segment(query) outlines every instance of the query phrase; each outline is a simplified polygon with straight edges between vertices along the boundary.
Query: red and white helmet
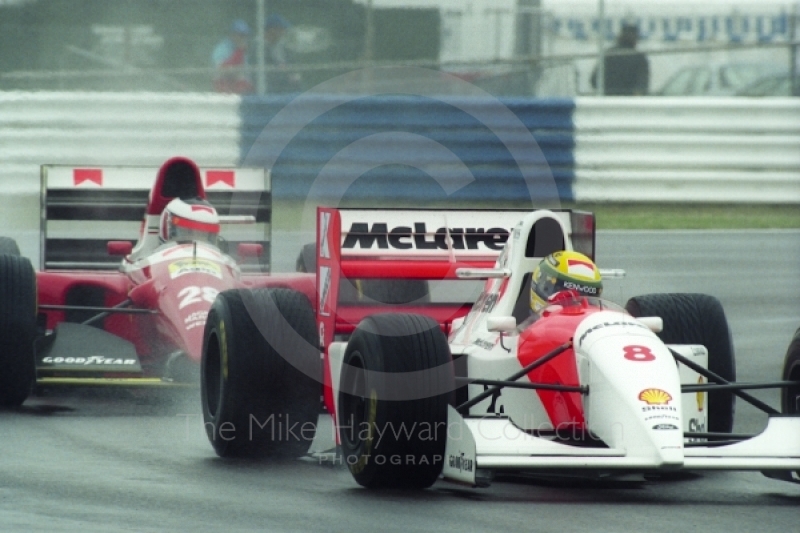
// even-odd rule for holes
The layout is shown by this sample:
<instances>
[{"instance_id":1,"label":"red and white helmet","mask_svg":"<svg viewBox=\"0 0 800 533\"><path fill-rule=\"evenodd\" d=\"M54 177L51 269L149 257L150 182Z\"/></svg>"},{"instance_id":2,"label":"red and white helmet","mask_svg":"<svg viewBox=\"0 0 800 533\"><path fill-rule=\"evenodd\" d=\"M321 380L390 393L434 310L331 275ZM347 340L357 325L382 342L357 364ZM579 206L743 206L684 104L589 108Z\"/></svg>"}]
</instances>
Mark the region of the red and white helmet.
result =
<instances>
[{"instance_id":1,"label":"red and white helmet","mask_svg":"<svg viewBox=\"0 0 800 533\"><path fill-rule=\"evenodd\" d=\"M214 207L207 201L199 198L193 199L185 199L175 198L167 204L161 216L160 231L160 238L161 242L172 241L182 242L187 241L206 242L217 246L220 228L219 217Z\"/></svg>"}]
</instances>

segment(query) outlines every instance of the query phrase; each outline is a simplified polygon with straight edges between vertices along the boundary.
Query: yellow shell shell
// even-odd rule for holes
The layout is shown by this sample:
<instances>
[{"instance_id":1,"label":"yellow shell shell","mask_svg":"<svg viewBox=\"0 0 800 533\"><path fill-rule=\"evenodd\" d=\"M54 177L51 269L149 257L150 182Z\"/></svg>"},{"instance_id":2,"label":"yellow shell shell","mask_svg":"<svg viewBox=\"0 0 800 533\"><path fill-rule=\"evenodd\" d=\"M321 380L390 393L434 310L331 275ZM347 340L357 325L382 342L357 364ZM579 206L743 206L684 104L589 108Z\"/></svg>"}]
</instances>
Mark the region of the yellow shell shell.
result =
<instances>
[{"instance_id":1,"label":"yellow shell shell","mask_svg":"<svg viewBox=\"0 0 800 533\"><path fill-rule=\"evenodd\" d=\"M649 405L666 405L672 400L672 396L666 391L659 389L652 388L650 389L646 389L640 392L638 399L645 402Z\"/></svg>"}]
</instances>

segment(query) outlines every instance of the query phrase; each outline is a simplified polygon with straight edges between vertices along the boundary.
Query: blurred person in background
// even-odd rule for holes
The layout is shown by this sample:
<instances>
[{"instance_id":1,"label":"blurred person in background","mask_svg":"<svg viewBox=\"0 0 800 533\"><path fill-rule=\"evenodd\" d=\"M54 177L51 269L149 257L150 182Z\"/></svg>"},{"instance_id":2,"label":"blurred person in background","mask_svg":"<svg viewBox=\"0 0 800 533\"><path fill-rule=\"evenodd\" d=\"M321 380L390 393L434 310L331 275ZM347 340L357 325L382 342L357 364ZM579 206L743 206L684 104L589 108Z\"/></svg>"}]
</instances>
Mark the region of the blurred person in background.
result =
<instances>
[{"instance_id":1,"label":"blurred person in background","mask_svg":"<svg viewBox=\"0 0 800 533\"><path fill-rule=\"evenodd\" d=\"M615 46L606 51L604 58L604 95L624 96L647 95L649 88L649 62L645 54L635 50L639 38L638 25L631 23L623 23ZM591 84L593 88L597 88L597 68L595 67L591 77Z\"/></svg>"},{"instance_id":2,"label":"blurred person in background","mask_svg":"<svg viewBox=\"0 0 800 533\"><path fill-rule=\"evenodd\" d=\"M213 87L216 92L241 94L254 92L250 74L246 69L250 64L248 56L248 43L250 36L250 28L244 20L238 19L232 23L229 36L225 38L216 45L212 53L212 62L216 70L213 83Z\"/></svg>"},{"instance_id":3,"label":"blurred person in background","mask_svg":"<svg viewBox=\"0 0 800 533\"><path fill-rule=\"evenodd\" d=\"M265 61L269 69L267 84L269 93L283 93L300 91L300 75L289 71L287 67L289 60L286 48L286 32L292 26L281 14L272 14L267 17L264 27L265 55Z\"/></svg>"}]
</instances>

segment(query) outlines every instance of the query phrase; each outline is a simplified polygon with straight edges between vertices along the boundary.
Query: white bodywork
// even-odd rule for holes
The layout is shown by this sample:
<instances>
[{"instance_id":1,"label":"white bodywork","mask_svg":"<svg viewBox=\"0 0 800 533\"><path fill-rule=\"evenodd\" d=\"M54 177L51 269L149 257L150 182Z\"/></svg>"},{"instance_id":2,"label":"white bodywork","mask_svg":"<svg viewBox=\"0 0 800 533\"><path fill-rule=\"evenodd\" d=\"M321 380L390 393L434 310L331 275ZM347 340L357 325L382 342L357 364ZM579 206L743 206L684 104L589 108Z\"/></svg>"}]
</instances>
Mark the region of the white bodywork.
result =
<instances>
[{"instance_id":1,"label":"white bodywork","mask_svg":"<svg viewBox=\"0 0 800 533\"><path fill-rule=\"evenodd\" d=\"M580 384L589 389L582 397L586 433L597 442L597 446L574 445L545 436L539 430L551 423L546 407L534 389L504 387L500 394L472 405L466 414L449 407L443 478L472 485L480 484L481 472L504 469L609 473L644 473L685 469L800 470L800 417L771 417L764 433L736 444L706 445L686 439L683 432L704 433L708 425L708 393L681 393L681 384L703 384L705 379L674 359L670 349L707 369L709 356L705 347L696 345L666 345L655 335L664 325L659 317L634 318L614 304L605 309L587 315L580 323L571 339L574 356ZM528 236L539 219L553 218L563 230L565 249L572 249L572 231L562 214L543 210L528 214L513 230L493 270L466 269L461 273L466 279L485 278L484 290L467 316L453 322L449 340L452 357L461 361L469 379L504 380L523 369L518 356L519 331L512 328L514 312L519 315L519 298L529 299L524 289L524 274L532 272L542 258L525 256ZM338 401L340 369L347 343L335 341L328 349L334 399ZM474 398L486 390L486 384L469 384L467 398ZM636 349L628 359L617 356L632 347ZM636 358L647 353L646 365Z\"/></svg>"},{"instance_id":2,"label":"white bodywork","mask_svg":"<svg viewBox=\"0 0 800 533\"><path fill-rule=\"evenodd\" d=\"M590 389L584 400L587 428L606 446L597 448L573 446L535 435L516 424L514 407L506 400L505 415L463 416L451 406L448 415L448 437L442 475L447 479L474 485L479 483L481 470L526 469L537 471L591 471L603 473L654 472L676 470L800 470L800 417L771 417L763 433L735 444L685 447L683 431L704 431L706 426L707 395L699 393L681 394L681 383L698 383L698 375L685 367L677 365L668 348L650 331L633 318L613 312L604 311L587 316L575 333L576 353L581 383ZM650 349L656 358L645 365L632 361L627 365L610 356L632 342ZM707 352L703 346L670 346L673 350L702 364L707 360Z\"/></svg>"},{"instance_id":3,"label":"white bodywork","mask_svg":"<svg viewBox=\"0 0 800 533\"><path fill-rule=\"evenodd\" d=\"M735 444L705 446L684 438L684 432L705 432L708 425L708 393L681 393L681 384L703 384L705 379L673 358L670 349L707 369L708 353L704 346L666 345L654 334L664 326L659 317L634 318L623 311L606 310L587 316L574 333L573 345L580 381L589 391L582 397L587 431L604 445L600 447L574 446L535 434L550 420L535 390L504 388L499 398L485 400L471 407L467 417L450 407L448 419L448 434L443 473L444 478L474 485L480 482L480 470L527 469L538 471L651 472L683 469L800 470L800 417L771 417L764 433ZM523 274L532 270L539 259L524 257L522 244L537 218L547 215L539 211L522 220L499 259L497 268L513 272L503 292L499 290L504 280L487 276L487 289L469 315L455 326L450 340L452 353L466 357L469 377L502 380L522 369L517 357L517 334L508 332L504 317L512 312ZM612 356L634 344L653 356L646 365ZM483 385L470 385L470 399L484 391Z\"/></svg>"}]
</instances>

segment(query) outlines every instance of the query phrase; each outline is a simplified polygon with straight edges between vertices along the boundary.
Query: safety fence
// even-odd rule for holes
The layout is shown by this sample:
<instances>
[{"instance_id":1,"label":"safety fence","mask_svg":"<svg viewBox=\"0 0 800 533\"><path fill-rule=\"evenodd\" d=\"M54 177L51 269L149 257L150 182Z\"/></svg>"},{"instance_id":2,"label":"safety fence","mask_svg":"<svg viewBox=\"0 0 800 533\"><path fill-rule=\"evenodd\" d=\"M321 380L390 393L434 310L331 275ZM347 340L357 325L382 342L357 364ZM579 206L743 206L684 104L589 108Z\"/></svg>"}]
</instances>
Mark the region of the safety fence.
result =
<instances>
[{"instance_id":1,"label":"safety fence","mask_svg":"<svg viewBox=\"0 0 800 533\"><path fill-rule=\"evenodd\" d=\"M274 197L367 200L373 199L433 202L469 200L506 201L530 198L545 203L573 197L573 100L498 100L461 97L386 96L338 96L302 96L292 101L278 98L253 98L242 101L242 161L248 166L267 166L272 168Z\"/></svg>"},{"instance_id":2,"label":"safety fence","mask_svg":"<svg viewBox=\"0 0 800 533\"><path fill-rule=\"evenodd\" d=\"M575 180L573 189L576 201L746 203L800 204L800 99L787 99L697 98L578 98L573 119L575 127Z\"/></svg>"},{"instance_id":3,"label":"safety fence","mask_svg":"<svg viewBox=\"0 0 800 533\"><path fill-rule=\"evenodd\" d=\"M5 197L14 192L38 199L40 164L55 164L156 166L173 155L186 155L207 166L262 166L272 168L274 200L318 198L390 202L486 201L488 207L529 198L547 205L554 200L627 202L632 201L800 203L800 99L680 98L481 99L472 97L311 95L260 98L202 94L0 92L0 179ZM15 199L2 201L3 212Z\"/></svg>"},{"instance_id":4,"label":"safety fence","mask_svg":"<svg viewBox=\"0 0 800 533\"><path fill-rule=\"evenodd\" d=\"M240 130L239 98L233 96L204 94L20 92L0 92L0 176L4 192L38 192L40 167L44 164L87 165L128 165L157 166L170 157L180 154L195 158L200 165L233 166L238 162Z\"/></svg>"}]
</instances>

